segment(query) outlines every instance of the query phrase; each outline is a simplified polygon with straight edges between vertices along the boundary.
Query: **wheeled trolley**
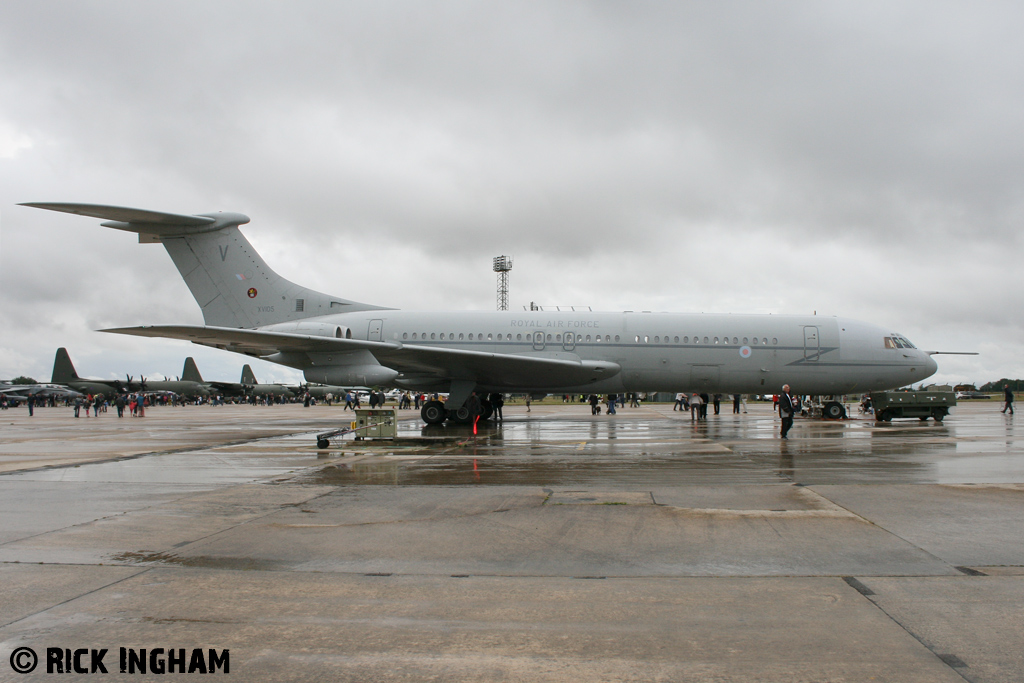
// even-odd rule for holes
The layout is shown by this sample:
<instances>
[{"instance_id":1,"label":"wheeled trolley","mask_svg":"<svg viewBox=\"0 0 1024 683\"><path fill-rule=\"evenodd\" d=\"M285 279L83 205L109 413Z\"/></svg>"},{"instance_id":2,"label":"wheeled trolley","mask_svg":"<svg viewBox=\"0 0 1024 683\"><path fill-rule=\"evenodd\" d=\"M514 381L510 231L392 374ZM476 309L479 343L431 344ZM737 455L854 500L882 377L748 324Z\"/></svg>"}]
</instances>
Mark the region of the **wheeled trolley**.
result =
<instances>
[{"instance_id":1,"label":"wheeled trolley","mask_svg":"<svg viewBox=\"0 0 1024 683\"><path fill-rule=\"evenodd\" d=\"M367 438L384 439L394 439L397 435L397 411L393 408L383 408L363 409L355 409L356 420L351 423L349 427L330 431L317 435L317 447L322 449L329 448L332 439L340 438L354 433L356 440Z\"/></svg>"}]
</instances>

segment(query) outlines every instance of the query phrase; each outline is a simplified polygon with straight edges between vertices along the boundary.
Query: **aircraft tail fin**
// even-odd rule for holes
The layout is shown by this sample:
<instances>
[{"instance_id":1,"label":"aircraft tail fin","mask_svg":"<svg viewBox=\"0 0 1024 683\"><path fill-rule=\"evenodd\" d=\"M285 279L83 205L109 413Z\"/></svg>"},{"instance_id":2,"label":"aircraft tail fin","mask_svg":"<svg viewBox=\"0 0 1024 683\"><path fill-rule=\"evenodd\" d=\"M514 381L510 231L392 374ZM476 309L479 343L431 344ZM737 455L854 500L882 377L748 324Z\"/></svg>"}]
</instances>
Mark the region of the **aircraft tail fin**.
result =
<instances>
[{"instance_id":1,"label":"aircraft tail fin","mask_svg":"<svg viewBox=\"0 0 1024 683\"><path fill-rule=\"evenodd\" d=\"M186 357L181 378L184 381L203 383L203 380L196 364L192 357Z\"/></svg>"},{"instance_id":2,"label":"aircraft tail fin","mask_svg":"<svg viewBox=\"0 0 1024 683\"><path fill-rule=\"evenodd\" d=\"M105 219L103 226L136 233L142 243L162 243L200 306L207 326L253 328L330 314L369 310L378 310L382 308L332 296L302 287L280 276L269 267L237 227L250 221L244 214L222 212L196 215L176 214L104 205L60 203L28 203L21 205Z\"/></svg>"},{"instance_id":3,"label":"aircraft tail fin","mask_svg":"<svg viewBox=\"0 0 1024 683\"><path fill-rule=\"evenodd\" d=\"M244 385L254 385L258 383L249 364L244 364L242 370L240 383Z\"/></svg>"},{"instance_id":4,"label":"aircraft tail fin","mask_svg":"<svg viewBox=\"0 0 1024 683\"><path fill-rule=\"evenodd\" d=\"M56 384L65 384L72 380L79 379L66 348L60 347L56 352L52 374L51 383Z\"/></svg>"}]
</instances>

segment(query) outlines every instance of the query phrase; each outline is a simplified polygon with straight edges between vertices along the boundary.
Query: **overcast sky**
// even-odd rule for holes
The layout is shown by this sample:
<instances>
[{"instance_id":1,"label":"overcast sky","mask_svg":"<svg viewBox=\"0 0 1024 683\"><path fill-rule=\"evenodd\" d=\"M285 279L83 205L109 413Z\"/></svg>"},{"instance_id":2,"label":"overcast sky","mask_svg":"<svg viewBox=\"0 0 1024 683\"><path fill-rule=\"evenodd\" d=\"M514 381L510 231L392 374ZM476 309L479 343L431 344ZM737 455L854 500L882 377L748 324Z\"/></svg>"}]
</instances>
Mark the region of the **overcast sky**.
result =
<instances>
[{"instance_id":1,"label":"overcast sky","mask_svg":"<svg viewBox=\"0 0 1024 683\"><path fill-rule=\"evenodd\" d=\"M164 250L86 218L15 206L20 202L63 201L112 204L182 213L237 211L253 218L243 231L277 272L307 286L348 298L404 309L494 309L493 255L513 254L510 306L575 304L597 309L842 315L888 326L927 350L980 351L980 357L939 357L939 382L1024 377L1024 316L1018 267L1024 254L1024 5L1018 2L311 2L62 2L5 0L0 6L0 378L25 374L48 380L56 347L67 346L81 376L177 375L190 354L208 379L237 380L245 357L183 343L96 333L101 327L203 322L198 308ZM260 381L299 379L289 368L255 362Z\"/></svg>"}]
</instances>

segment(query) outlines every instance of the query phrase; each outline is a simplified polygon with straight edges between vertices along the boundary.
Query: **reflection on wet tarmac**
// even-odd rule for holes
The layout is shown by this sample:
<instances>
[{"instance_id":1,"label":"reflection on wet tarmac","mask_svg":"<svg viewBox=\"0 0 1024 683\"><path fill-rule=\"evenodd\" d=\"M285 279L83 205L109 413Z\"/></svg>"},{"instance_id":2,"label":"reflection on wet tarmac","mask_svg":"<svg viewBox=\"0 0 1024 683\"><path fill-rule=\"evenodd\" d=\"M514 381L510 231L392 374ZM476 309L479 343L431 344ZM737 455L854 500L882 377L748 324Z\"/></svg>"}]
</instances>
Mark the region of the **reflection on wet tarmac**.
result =
<instances>
[{"instance_id":1,"label":"reflection on wet tarmac","mask_svg":"<svg viewBox=\"0 0 1024 683\"><path fill-rule=\"evenodd\" d=\"M744 484L786 481L807 484L854 483L945 483L1021 481L1024 463L1018 462L1021 441L1012 422L990 424L995 418L987 414L953 415L943 424L913 420L879 424L866 420L841 421L799 420L788 442L777 440L777 424L771 414L711 417L707 422L693 423L661 412L625 416L593 418L564 413L529 419L516 418L478 428L476 436L469 426L434 426L425 429L414 423L403 423L399 437L423 436L438 441L436 447L390 448L381 443L363 445L364 457L302 474L306 482L333 485L582 485L625 486L663 484L722 483Z\"/></svg>"}]
</instances>

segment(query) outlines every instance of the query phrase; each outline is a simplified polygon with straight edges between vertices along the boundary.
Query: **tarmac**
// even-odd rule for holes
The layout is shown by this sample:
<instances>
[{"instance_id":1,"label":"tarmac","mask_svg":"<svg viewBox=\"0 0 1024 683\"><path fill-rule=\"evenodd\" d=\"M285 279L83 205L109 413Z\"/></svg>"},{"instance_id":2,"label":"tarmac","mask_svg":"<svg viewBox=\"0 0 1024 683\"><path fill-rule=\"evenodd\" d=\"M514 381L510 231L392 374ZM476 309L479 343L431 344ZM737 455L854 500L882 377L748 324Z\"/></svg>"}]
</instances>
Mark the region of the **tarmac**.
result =
<instances>
[{"instance_id":1,"label":"tarmac","mask_svg":"<svg viewBox=\"0 0 1024 683\"><path fill-rule=\"evenodd\" d=\"M104 680L139 679L119 670L118 648L229 650L229 675L248 681L929 681L1024 681L1024 429L994 401L962 402L943 424L904 419L881 425L859 416L840 422L798 419L788 442L781 441L770 404L750 404L746 414L732 415L730 403L702 424L664 404L620 409L616 416L591 416L588 405L506 405L503 425L425 429L414 411L401 411L400 438L393 442L339 439L327 450L316 449L315 435L352 419L338 407L256 406L154 408L143 418L73 418L71 408L0 411L0 681L48 680L46 648L108 650ZM26 647L39 657L33 673L15 673L27 660Z\"/></svg>"}]
</instances>

